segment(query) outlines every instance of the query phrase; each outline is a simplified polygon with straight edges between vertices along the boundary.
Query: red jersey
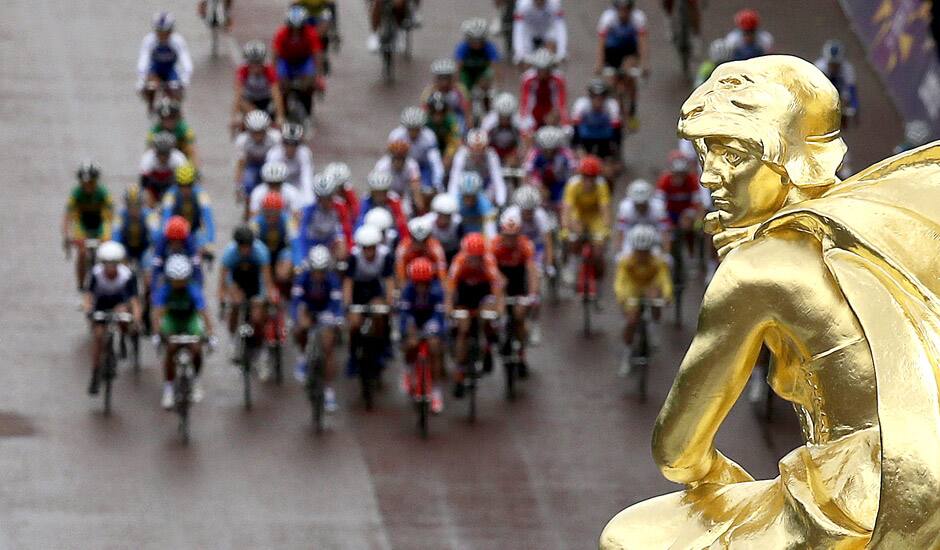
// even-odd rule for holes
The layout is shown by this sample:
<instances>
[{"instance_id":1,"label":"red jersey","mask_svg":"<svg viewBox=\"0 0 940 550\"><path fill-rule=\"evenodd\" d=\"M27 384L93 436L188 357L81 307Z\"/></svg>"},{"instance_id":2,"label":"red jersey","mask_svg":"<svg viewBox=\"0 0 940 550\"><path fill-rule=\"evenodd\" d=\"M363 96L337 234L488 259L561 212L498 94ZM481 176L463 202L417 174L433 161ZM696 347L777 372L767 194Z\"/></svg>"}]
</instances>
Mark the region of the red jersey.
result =
<instances>
[{"instance_id":1,"label":"red jersey","mask_svg":"<svg viewBox=\"0 0 940 550\"><path fill-rule=\"evenodd\" d=\"M338 199L344 203L349 212L350 217L354 220L359 216L359 199L355 192L352 188L343 186L340 190Z\"/></svg>"},{"instance_id":2,"label":"red jersey","mask_svg":"<svg viewBox=\"0 0 940 550\"><path fill-rule=\"evenodd\" d=\"M439 241L432 237L428 238L424 246L419 248L410 237L401 240L396 250L396 275L400 283L405 283L407 279L407 267L414 260L420 257L424 257L431 261L438 273L438 277L443 281L446 277L447 271L446 256L442 246Z\"/></svg>"},{"instance_id":3,"label":"red jersey","mask_svg":"<svg viewBox=\"0 0 940 550\"><path fill-rule=\"evenodd\" d=\"M274 85L277 81L277 74L275 68L270 64L265 64L263 73L260 74L266 81L268 85ZM239 83L244 86L248 80L250 73L249 64L243 64L236 69L236 78Z\"/></svg>"},{"instance_id":4,"label":"red jersey","mask_svg":"<svg viewBox=\"0 0 940 550\"><path fill-rule=\"evenodd\" d=\"M273 47L277 58L283 59L292 64L299 63L322 51L322 45L319 34L313 26L306 24L300 32L295 32L287 26L283 24L276 33L273 42Z\"/></svg>"},{"instance_id":5,"label":"red jersey","mask_svg":"<svg viewBox=\"0 0 940 550\"><path fill-rule=\"evenodd\" d=\"M505 238L501 235L497 235L491 242L491 247L492 253L499 267L524 267L535 258L535 249L531 240L524 235L518 235L512 244Z\"/></svg>"},{"instance_id":6,"label":"red jersey","mask_svg":"<svg viewBox=\"0 0 940 550\"><path fill-rule=\"evenodd\" d=\"M531 69L523 74L520 95L520 116L525 120L532 119L538 128L544 125L544 119L550 112L557 111L561 120L558 124L563 125L568 122L566 81L560 73L552 73L547 80L540 80L535 69Z\"/></svg>"},{"instance_id":7,"label":"red jersey","mask_svg":"<svg viewBox=\"0 0 940 550\"><path fill-rule=\"evenodd\" d=\"M461 250L454 258L451 264L448 285L450 291L455 292L459 284L472 285L489 284L493 291L501 287L502 281L502 276L498 269L495 258L492 254L488 253L483 256L483 260L479 266L470 266L467 261L467 254Z\"/></svg>"},{"instance_id":8,"label":"red jersey","mask_svg":"<svg viewBox=\"0 0 940 550\"><path fill-rule=\"evenodd\" d=\"M333 198L332 204L335 212L336 212L340 222L347 249L347 250L351 250L354 245L353 234L353 224L355 219L347 204L337 198Z\"/></svg>"},{"instance_id":9,"label":"red jersey","mask_svg":"<svg viewBox=\"0 0 940 550\"><path fill-rule=\"evenodd\" d=\"M672 173L668 172L664 172L659 178L656 186L658 190L662 192L666 201L666 208L669 213L673 215L677 215L694 206L700 204L699 195L701 189L698 176L694 173L690 172L686 174L685 178L676 185L673 181Z\"/></svg>"}]
</instances>

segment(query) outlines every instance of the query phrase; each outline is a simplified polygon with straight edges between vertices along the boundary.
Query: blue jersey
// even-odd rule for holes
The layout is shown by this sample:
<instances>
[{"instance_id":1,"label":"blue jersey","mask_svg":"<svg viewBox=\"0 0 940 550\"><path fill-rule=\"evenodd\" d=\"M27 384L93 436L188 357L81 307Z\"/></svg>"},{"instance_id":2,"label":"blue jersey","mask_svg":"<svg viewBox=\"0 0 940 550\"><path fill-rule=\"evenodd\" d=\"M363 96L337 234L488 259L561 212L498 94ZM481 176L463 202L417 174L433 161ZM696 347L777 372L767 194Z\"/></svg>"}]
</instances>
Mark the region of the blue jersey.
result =
<instances>
[{"instance_id":1,"label":"blue jersey","mask_svg":"<svg viewBox=\"0 0 940 550\"><path fill-rule=\"evenodd\" d=\"M160 283L155 289L153 295L153 306L165 308L168 314L184 318L188 316L205 310L205 301L201 286L196 282L191 280L185 288L175 290L168 282Z\"/></svg>"},{"instance_id":2,"label":"blue jersey","mask_svg":"<svg viewBox=\"0 0 940 550\"><path fill-rule=\"evenodd\" d=\"M264 244L256 238L248 255L242 255L237 244L233 242L229 244L223 252L221 261L223 266L228 272L229 281L234 282L248 297L261 295L264 291L262 273L264 268L270 265L270 254Z\"/></svg>"},{"instance_id":3,"label":"blue jersey","mask_svg":"<svg viewBox=\"0 0 940 550\"><path fill-rule=\"evenodd\" d=\"M301 265L311 248L317 245L322 245L330 247L338 240L342 238L342 223L336 210L332 207L324 209L316 203L306 207L303 211L298 235L294 241L292 248L292 260L295 265Z\"/></svg>"},{"instance_id":4,"label":"blue jersey","mask_svg":"<svg viewBox=\"0 0 940 550\"><path fill-rule=\"evenodd\" d=\"M414 284L409 282L401 292L399 303L399 318L401 334L407 334L408 328L412 323L417 328L431 334L438 334L443 331L445 319L444 314L444 303L445 297L443 288L440 282L436 280L431 282L430 286L426 292L420 294Z\"/></svg>"},{"instance_id":5,"label":"blue jersey","mask_svg":"<svg viewBox=\"0 0 940 550\"><path fill-rule=\"evenodd\" d=\"M150 71L158 75L165 80L174 80L176 75L175 68L178 59L178 55L175 49L167 42L158 42L151 52L150 56L151 62Z\"/></svg>"},{"instance_id":6,"label":"blue jersey","mask_svg":"<svg viewBox=\"0 0 940 550\"><path fill-rule=\"evenodd\" d=\"M292 288L291 315L296 322L299 305L302 304L315 320L322 313L330 313L334 319L341 319L343 314L342 293L341 281L338 276L332 272L327 273L325 277L318 279L313 276L310 270L303 270L295 279Z\"/></svg>"},{"instance_id":7,"label":"blue jersey","mask_svg":"<svg viewBox=\"0 0 940 550\"><path fill-rule=\"evenodd\" d=\"M257 215L253 220L259 240L263 242L267 248L270 254L272 264L277 262L282 252L288 248L290 237L289 231L290 223L290 219L287 213L282 212L274 223L269 222L268 218L263 214Z\"/></svg>"},{"instance_id":8,"label":"blue jersey","mask_svg":"<svg viewBox=\"0 0 940 550\"><path fill-rule=\"evenodd\" d=\"M214 241L215 235L214 221L207 194L199 185L194 185L188 199L183 197L178 185L173 185L164 196L162 223L166 224L170 217L178 215L186 219L190 224L192 233L200 233L198 238L200 246Z\"/></svg>"},{"instance_id":9,"label":"blue jersey","mask_svg":"<svg viewBox=\"0 0 940 550\"><path fill-rule=\"evenodd\" d=\"M583 140L613 140L616 136L618 131L614 124L614 120L606 108L598 110L591 109L586 111L581 114L580 120L576 127L577 137Z\"/></svg>"},{"instance_id":10,"label":"blue jersey","mask_svg":"<svg viewBox=\"0 0 940 550\"><path fill-rule=\"evenodd\" d=\"M113 226L112 240L121 243L125 248L129 257L139 261L145 252L157 238L152 227L148 223L151 213L149 209L141 208L138 216L133 218L126 207L119 212L118 223Z\"/></svg>"},{"instance_id":11,"label":"blue jersey","mask_svg":"<svg viewBox=\"0 0 940 550\"><path fill-rule=\"evenodd\" d=\"M482 192L478 193L475 207L467 207L461 200L459 212L463 229L468 233L473 232L483 232L486 221L496 215L496 210L489 198Z\"/></svg>"}]
</instances>

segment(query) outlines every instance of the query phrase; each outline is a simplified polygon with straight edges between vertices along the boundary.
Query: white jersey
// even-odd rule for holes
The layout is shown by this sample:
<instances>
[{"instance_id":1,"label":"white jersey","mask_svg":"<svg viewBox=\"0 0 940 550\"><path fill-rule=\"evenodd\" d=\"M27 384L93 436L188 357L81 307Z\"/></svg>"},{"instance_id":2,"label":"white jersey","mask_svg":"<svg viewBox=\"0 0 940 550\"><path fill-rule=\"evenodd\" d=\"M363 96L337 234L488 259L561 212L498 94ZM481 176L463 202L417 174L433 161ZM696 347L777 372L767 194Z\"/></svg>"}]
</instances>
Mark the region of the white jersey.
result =
<instances>
[{"instance_id":1,"label":"white jersey","mask_svg":"<svg viewBox=\"0 0 940 550\"><path fill-rule=\"evenodd\" d=\"M400 126L391 131L388 137L388 143L402 139L410 144L409 157L415 160L421 168L430 169L431 185L438 189L442 189L444 174L444 168L439 149L436 136L433 131L428 128L422 128L417 139L412 141L407 128Z\"/></svg>"},{"instance_id":2,"label":"white jersey","mask_svg":"<svg viewBox=\"0 0 940 550\"><path fill-rule=\"evenodd\" d=\"M291 184L282 183L280 191L285 204L285 210L292 214L299 212L304 205L302 194L298 188ZM263 200L268 193L270 188L267 183L261 183L253 189L249 199L249 211L251 218L259 213L261 209Z\"/></svg>"},{"instance_id":3,"label":"white jersey","mask_svg":"<svg viewBox=\"0 0 940 550\"><path fill-rule=\"evenodd\" d=\"M513 58L516 63L522 62L535 51L535 41L555 43L556 58L565 59L567 52L567 29L561 4L561 0L546 0L543 9L536 6L534 0L519 0L515 6L513 29Z\"/></svg>"},{"instance_id":4,"label":"white jersey","mask_svg":"<svg viewBox=\"0 0 940 550\"><path fill-rule=\"evenodd\" d=\"M298 145L293 158L288 158L283 144L278 144L269 149L266 155L265 162L279 161L284 163L288 169L288 173L285 183L293 185L300 191L303 206L311 204L315 201L313 189L313 177L315 170L312 154L308 146L303 144Z\"/></svg>"},{"instance_id":5,"label":"white jersey","mask_svg":"<svg viewBox=\"0 0 940 550\"><path fill-rule=\"evenodd\" d=\"M487 148L483 162L478 165L474 165L470 152L466 146L462 146L455 155L452 164L448 188L448 192L460 201L459 187L465 171L476 171L484 181L484 191L497 207L501 207L505 204L507 193L500 160L498 155L492 147Z\"/></svg>"},{"instance_id":6,"label":"white jersey","mask_svg":"<svg viewBox=\"0 0 940 550\"><path fill-rule=\"evenodd\" d=\"M772 53L774 43L773 36L767 31L760 30L755 34L756 45L760 47L765 55ZM744 33L739 29L734 29L724 38L729 51L733 51L744 46Z\"/></svg>"},{"instance_id":7,"label":"white jersey","mask_svg":"<svg viewBox=\"0 0 940 550\"><path fill-rule=\"evenodd\" d=\"M406 159L403 169L397 172L393 170L392 159L390 155L385 155L376 162L373 170L376 172L384 172L390 174L394 180L390 189L402 197L411 197L411 182L416 180L420 182L420 170L416 161L410 157ZM404 206L410 202L406 200Z\"/></svg>"},{"instance_id":8,"label":"white jersey","mask_svg":"<svg viewBox=\"0 0 940 550\"><path fill-rule=\"evenodd\" d=\"M430 213L428 218L432 223L432 235L442 246L445 252L450 255L454 254L459 250L461 237L460 224L460 215L457 213L451 214L450 225L443 228L437 224L437 213Z\"/></svg>"},{"instance_id":9,"label":"white jersey","mask_svg":"<svg viewBox=\"0 0 940 550\"><path fill-rule=\"evenodd\" d=\"M253 140L250 133L246 131L238 135L235 141L236 154L239 160L245 160L248 164L257 165L263 164L269 150L281 142L281 133L277 130L272 128L267 130L265 138L260 142Z\"/></svg>"},{"instance_id":10,"label":"white jersey","mask_svg":"<svg viewBox=\"0 0 940 550\"><path fill-rule=\"evenodd\" d=\"M604 11L599 19L597 29L598 34L605 37L610 28L620 25L618 10L614 8L609 8ZM644 12L638 8L634 8L631 13L630 18L630 22L638 34L645 34L647 31L647 18Z\"/></svg>"},{"instance_id":11,"label":"white jersey","mask_svg":"<svg viewBox=\"0 0 940 550\"><path fill-rule=\"evenodd\" d=\"M592 112L591 98L584 96L577 99L573 105L571 111L571 117L574 124L581 122L585 115ZM612 98L607 98L604 103L603 110L609 118L612 124L619 124L621 119L619 105L616 99Z\"/></svg>"},{"instance_id":12,"label":"white jersey","mask_svg":"<svg viewBox=\"0 0 940 550\"><path fill-rule=\"evenodd\" d=\"M188 159L182 152L175 148L171 150L168 160L166 164L160 162L154 149L150 147L142 156L140 162L140 174L145 175L153 172L170 171L175 172L176 169L188 163Z\"/></svg>"},{"instance_id":13,"label":"white jersey","mask_svg":"<svg viewBox=\"0 0 940 550\"><path fill-rule=\"evenodd\" d=\"M638 225L649 225L657 227L663 230L667 230L669 226L669 219L665 204L661 197L655 196L649 201L649 206L646 211L642 213L638 210L635 202L628 198L623 199L618 207L616 225L617 230L625 234L631 229Z\"/></svg>"},{"instance_id":14,"label":"white jersey","mask_svg":"<svg viewBox=\"0 0 940 550\"><path fill-rule=\"evenodd\" d=\"M483 117L480 123L480 129L488 133L499 125L499 114L495 111L491 111ZM512 115L512 124L520 133L525 134L530 133L532 129L531 120L527 121L516 113Z\"/></svg>"},{"instance_id":15,"label":"white jersey","mask_svg":"<svg viewBox=\"0 0 940 550\"><path fill-rule=\"evenodd\" d=\"M543 246L545 235L549 233L551 229L551 222L548 213L541 207L536 208L533 213L533 218L527 222L520 208L516 205L512 205L507 208L505 212L512 212L519 216L521 222L521 234L529 238L536 246Z\"/></svg>"},{"instance_id":16,"label":"white jersey","mask_svg":"<svg viewBox=\"0 0 940 550\"><path fill-rule=\"evenodd\" d=\"M137 295L137 284L134 272L127 266L120 263L117 267L117 273L114 278L110 278L105 275L104 265L99 263L94 266L88 276L88 291L103 304L109 302L111 306L123 302Z\"/></svg>"},{"instance_id":17,"label":"white jersey","mask_svg":"<svg viewBox=\"0 0 940 550\"><path fill-rule=\"evenodd\" d=\"M193 62L186 41L179 33L173 32L170 36L168 43L169 47L174 50L177 56L175 67L177 73L183 85L188 86L190 82L193 69ZM150 70L152 61L151 56L154 49L159 43L155 32L149 32L142 41L137 62L138 88L142 90Z\"/></svg>"}]
</instances>

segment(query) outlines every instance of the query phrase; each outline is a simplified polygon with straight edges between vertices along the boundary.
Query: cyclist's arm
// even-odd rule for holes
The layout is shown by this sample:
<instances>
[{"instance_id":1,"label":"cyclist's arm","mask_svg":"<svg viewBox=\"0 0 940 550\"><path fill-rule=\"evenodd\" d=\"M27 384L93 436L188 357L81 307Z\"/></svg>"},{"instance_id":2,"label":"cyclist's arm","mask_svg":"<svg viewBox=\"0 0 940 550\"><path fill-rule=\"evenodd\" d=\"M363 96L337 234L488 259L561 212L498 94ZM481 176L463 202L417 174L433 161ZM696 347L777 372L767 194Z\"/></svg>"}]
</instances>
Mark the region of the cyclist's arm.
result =
<instances>
[{"instance_id":1,"label":"cyclist's arm","mask_svg":"<svg viewBox=\"0 0 940 550\"><path fill-rule=\"evenodd\" d=\"M659 261L660 265L656 277L656 285L660 291L662 298L667 301L672 301L674 293L671 272L667 263L663 261Z\"/></svg>"},{"instance_id":2,"label":"cyclist's arm","mask_svg":"<svg viewBox=\"0 0 940 550\"><path fill-rule=\"evenodd\" d=\"M523 62L528 52L528 47L531 43L531 39L528 27L525 23L523 15L517 10L514 15L513 20L513 37L512 41L513 55L513 60L516 65Z\"/></svg>"},{"instance_id":3,"label":"cyclist's arm","mask_svg":"<svg viewBox=\"0 0 940 550\"><path fill-rule=\"evenodd\" d=\"M283 124L286 118L283 96L279 85L276 79L270 85L272 100L274 104L276 121L279 124Z\"/></svg>"},{"instance_id":4,"label":"cyclist's arm","mask_svg":"<svg viewBox=\"0 0 940 550\"><path fill-rule=\"evenodd\" d=\"M566 24L563 13L559 10L555 17L552 34L554 35L555 39L556 55L559 60L566 58L567 52L567 41L568 41Z\"/></svg>"},{"instance_id":5,"label":"cyclist's arm","mask_svg":"<svg viewBox=\"0 0 940 550\"><path fill-rule=\"evenodd\" d=\"M629 297L630 277L627 267L627 261L628 257L626 254L618 261L614 284L614 291L616 299L621 305L625 305L628 297Z\"/></svg>"},{"instance_id":6,"label":"cyclist's arm","mask_svg":"<svg viewBox=\"0 0 940 550\"><path fill-rule=\"evenodd\" d=\"M323 66L322 62L323 56L323 51L322 42L319 34L316 29L310 26L306 27L309 39L311 43L311 53L313 57L318 76L322 76L323 72L322 73Z\"/></svg>"},{"instance_id":7,"label":"cyclist's arm","mask_svg":"<svg viewBox=\"0 0 940 550\"><path fill-rule=\"evenodd\" d=\"M153 48L155 39L153 33L148 33L144 38L141 43L137 64L138 82L138 88L142 89L149 74L151 52Z\"/></svg>"},{"instance_id":8,"label":"cyclist's arm","mask_svg":"<svg viewBox=\"0 0 940 550\"><path fill-rule=\"evenodd\" d=\"M530 296L537 296L539 293L539 270L535 260L534 246L530 241L526 241L526 245L528 257L526 264L528 283L528 292Z\"/></svg>"},{"instance_id":9,"label":"cyclist's arm","mask_svg":"<svg viewBox=\"0 0 940 550\"><path fill-rule=\"evenodd\" d=\"M610 204L609 206L610 199L608 183L605 181L599 183L601 189L600 194L599 206L600 216L604 228L611 228L610 209Z\"/></svg>"},{"instance_id":10,"label":"cyclist's arm","mask_svg":"<svg viewBox=\"0 0 940 550\"><path fill-rule=\"evenodd\" d=\"M597 44L595 56L595 71L598 75L603 71L605 60L605 53L606 31L604 26L603 15L599 26L597 36Z\"/></svg>"},{"instance_id":11,"label":"cyclist's arm","mask_svg":"<svg viewBox=\"0 0 940 550\"><path fill-rule=\"evenodd\" d=\"M151 320L154 330L160 330L161 326L161 321L164 315L165 311L166 296L168 289L164 282L155 287L152 294ZM156 277L154 277L154 281L156 281Z\"/></svg>"},{"instance_id":12,"label":"cyclist's arm","mask_svg":"<svg viewBox=\"0 0 940 550\"><path fill-rule=\"evenodd\" d=\"M70 197L69 201L64 211L62 222L62 236L64 240L68 240L71 236L73 224L77 218L77 212L75 206L74 200Z\"/></svg>"},{"instance_id":13,"label":"cyclist's arm","mask_svg":"<svg viewBox=\"0 0 940 550\"><path fill-rule=\"evenodd\" d=\"M227 249L221 262L221 268L219 269L218 292L218 298L220 303L225 301L229 290L228 275L229 271L226 256L229 254Z\"/></svg>"},{"instance_id":14,"label":"cyclist's arm","mask_svg":"<svg viewBox=\"0 0 940 550\"><path fill-rule=\"evenodd\" d=\"M648 73L650 69L649 60L649 46L647 33L645 31L638 34L638 45L639 67L646 73Z\"/></svg>"},{"instance_id":15,"label":"cyclist's arm","mask_svg":"<svg viewBox=\"0 0 940 550\"><path fill-rule=\"evenodd\" d=\"M204 246L214 242L215 236L215 228L214 219L208 196L204 190L199 194L200 211L205 239Z\"/></svg>"},{"instance_id":16,"label":"cyclist's arm","mask_svg":"<svg viewBox=\"0 0 940 550\"><path fill-rule=\"evenodd\" d=\"M507 192L505 182L503 176L499 158L494 150L487 150L487 161L489 168L490 176L494 190L494 196L497 207L501 207L505 204Z\"/></svg>"},{"instance_id":17,"label":"cyclist's arm","mask_svg":"<svg viewBox=\"0 0 940 550\"><path fill-rule=\"evenodd\" d=\"M109 194L105 196L105 197L101 207L101 216L102 220L101 222L102 226L101 233L103 240L111 240L111 225L113 217L113 205Z\"/></svg>"},{"instance_id":18,"label":"cyclist's arm","mask_svg":"<svg viewBox=\"0 0 940 550\"><path fill-rule=\"evenodd\" d=\"M171 40L177 52L178 56L177 63L179 67L179 76L181 81L184 86L189 86L193 69L193 64L187 43L181 35L173 33Z\"/></svg>"},{"instance_id":19,"label":"cyclist's arm","mask_svg":"<svg viewBox=\"0 0 940 550\"><path fill-rule=\"evenodd\" d=\"M344 307L348 307L352 302L353 288L353 281L350 276L346 276L343 280L343 301Z\"/></svg>"},{"instance_id":20,"label":"cyclist's arm","mask_svg":"<svg viewBox=\"0 0 940 550\"><path fill-rule=\"evenodd\" d=\"M454 156L452 162L450 174L450 179L448 187L448 192L452 195L459 201L460 199L460 179L462 178L467 154L467 150L461 147Z\"/></svg>"},{"instance_id":21,"label":"cyclist's arm","mask_svg":"<svg viewBox=\"0 0 940 550\"><path fill-rule=\"evenodd\" d=\"M444 174L445 170L443 164L440 151L437 146L428 149L428 160L431 166L432 178L432 183L436 189L440 190L443 186Z\"/></svg>"}]
</instances>

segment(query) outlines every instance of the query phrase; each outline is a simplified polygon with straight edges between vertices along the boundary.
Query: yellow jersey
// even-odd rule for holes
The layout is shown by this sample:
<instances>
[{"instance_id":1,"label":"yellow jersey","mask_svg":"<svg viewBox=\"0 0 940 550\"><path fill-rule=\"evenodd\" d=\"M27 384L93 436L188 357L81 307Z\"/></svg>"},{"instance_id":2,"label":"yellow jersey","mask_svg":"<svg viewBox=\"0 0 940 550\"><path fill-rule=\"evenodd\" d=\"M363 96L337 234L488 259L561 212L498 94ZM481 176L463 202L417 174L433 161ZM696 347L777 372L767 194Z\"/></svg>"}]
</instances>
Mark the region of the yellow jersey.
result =
<instances>
[{"instance_id":1,"label":"yellow jersey","mask_svg":"<svg viewBox=\"0 0 940 550\"><path fill-rule=\"evenodd\" d=\"M619 260L615 280L615 292L617 299L621 304L626 305L627 300L648 297L653 289L659 290L657 296L669 302L673 296L673 288L670 268L666 261L656 255L652 255L648 261L639 261L635 254L627 254Z\"/></svg>"},{"instance_id":2,"label":"yellow jersey","mask_svg":"<svg viewBox=\"0 0 940 550\"><path fill-rule=\"evenodd\" d=\"M585 225L591 225L602 218L602 212L609 207L610 195L608 184L603 178L597 178L591 191L586 190L584 182L580 176L575 176L567 183L564 193L564 202L571 210L573 216Z\"/></svg>"}]
</instances>

